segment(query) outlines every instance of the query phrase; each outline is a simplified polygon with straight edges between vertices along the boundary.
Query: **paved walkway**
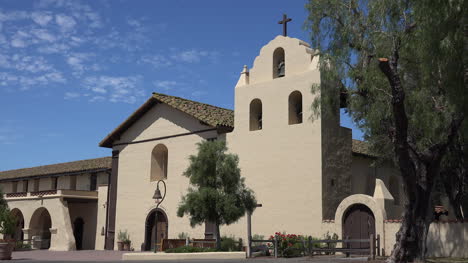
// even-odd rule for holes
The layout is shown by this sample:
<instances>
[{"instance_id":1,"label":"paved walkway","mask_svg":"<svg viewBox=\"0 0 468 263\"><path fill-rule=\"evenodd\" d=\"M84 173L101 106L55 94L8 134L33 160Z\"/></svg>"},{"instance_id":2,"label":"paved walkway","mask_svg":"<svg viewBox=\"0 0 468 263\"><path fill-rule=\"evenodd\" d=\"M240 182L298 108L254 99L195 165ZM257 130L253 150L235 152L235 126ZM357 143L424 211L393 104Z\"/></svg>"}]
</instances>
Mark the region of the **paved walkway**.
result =
<instances>
[{"instance_id":1,"label":"paved walkway","mask_svg":"<svg viewBox=\"0 0 468 263\"><path fill-rule=\"evenodd\" d=\"M30 251L14 251L12 255L12 260L31 261L31 260L38 261L49 261L53 260L60 261L120 261L124 252L120 251L113 251L105 250L101 251L93 250L69 251L59 251L37 250Z\"/></svg>"},{"instance_id":2,"label":"paved walkway","mask_svg":"<svg viewBox=\"0 0 468 263\"><path fill-rule=\"evenodd\" d=\"M37 250L32 251L14 252L13 253L11 262L43 262L52 261L71 262L75 261L110 262L122 262L120 263L143 262L141 261L121 261L123 253L127 253L129 252L113 251L97 251L93 250L71 251L59 251ZM161 263L167 262L168 263L184 262L195 263L201 263L205 262L214 263L220 262L233 263L290 263L308 262L317 263L367 263L367 258L342 258L320 256L311 258L307 257L285 259L287 258L281 258L277 259L271 258L259 258L236 260L188 260L180 261L176 260L170 261L157 261Z\"/></svg>"}]
</instances>

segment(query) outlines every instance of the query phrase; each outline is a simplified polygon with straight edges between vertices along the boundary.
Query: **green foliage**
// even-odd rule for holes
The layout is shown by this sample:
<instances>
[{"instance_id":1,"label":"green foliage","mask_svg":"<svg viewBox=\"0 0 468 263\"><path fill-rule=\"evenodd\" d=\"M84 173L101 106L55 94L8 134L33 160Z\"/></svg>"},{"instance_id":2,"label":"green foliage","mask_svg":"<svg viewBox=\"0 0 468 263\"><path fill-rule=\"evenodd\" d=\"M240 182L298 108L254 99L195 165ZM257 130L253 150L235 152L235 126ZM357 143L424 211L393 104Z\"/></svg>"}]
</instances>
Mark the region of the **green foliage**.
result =
<instances>
[{"instance_id":1,"label":"green foliage","mask_svg":"<svg viewBox=\"0 0 468 263\"><path fill-rule=\"evenodd\" d=\"M264 235L254 234L252 236L252 240L265 240L265 236ZM253 242L252 246L256 246L263 245L266 243L264 242Z\"/></svg>"},{"instance_id":2,"label":"green foliage","mask_svg":"<svg viewBox=\"0 0 468 263\"><path fill-rule=\"evenodd\" d=\"M278 239L278 255L281 257L295 257L302 256L304 249L304 245L303 240L307 240L307 236L298 235L294 234L286 234L285 232L281 233L280 231L275 233ZM268 239L273 241L269 245L270 249L274 249L274 237L273 235Z\"/></svg>"},{"instance_id":3,"label":"green foliage","mask_svg":"<svg viewBox=\"0 0 468 263\"><path fill-rule=\"evenodd\" d=\"M182 247L166 249L164 252L167 253L189 253L206 252L216 252L217 250L213 248L206 248L187 246L182 246Z\"/></svg>"},{"instance_id":4,"label":"green foliage","mask_svg":"<svg viewBox=\"0 0 468 263\"><path fill-rule=\"evenodd\" d=\"M17 241L15 244L15 250L28 250L32 248L30 243L24 243L24 241Z\"/></svg>"},{"instance_id":5,"label":"green foliage","mask_svg":"<svg viewBox=\"0 0 468 263\"><path fill-rule=\"evenodd\" d=\"M466 119L468 112L467 87L465 83L467 79L465 31L467 26L466 17L468 2L463 0L333 0L323 1L309 0L305 7L310 11L306 26L311 32L312 46L320 51L321 87L321 103L315 102L312 106L316 115L332 109L333 99L344 93L347 99L347 110L356 125L363 130L365 140L369 142L373 152L396 164L400 169L406 200L403 225L406 230L397 234L397 242L390 261L402 262L424 260L426 235L421 234L428 230L432 215L432 208L427 200L433 196L433 190L442 170L449 165L447 154L453 145L466 145L468 126ZM452 186L461 185L466 175L455 172L465 165L457 159L455 168L448 169L446 176L458 175ZM451 199L460 198L458 194ZM418 225L412 222L424 222Z\"/></svg>"},{"instance_id":6,"label":"green foliage","mask_svg":"<svg viewBox=\"0 0 468 263\"><path fill-rule=\"evenodd\" d=\"M4 200L2 191L0 189L0 234L2 234L7 237L13 235L15 232L16 221L16 217L12 215L10 210L5 200Z\"/></svg>"},{"instance_id":7,"label":"green foliage","mask_svg":"<svg viewBox=\"0 0 468 263\"><path fill-rule=\"evenodd\" d=\"M118 241L128 244L132 243L131 242L130 237L127 231L128 230L123 231L119 230L118 237Z\"/></svg>"},{"instance_id":8,"label":"green foliage","mask_svg":"<svg viewBox=\"0 0 468 263\"><path fill-rule=\"evenodd\" d=\"M241 176L238 166L239 161L237 155L227 153L227 148L224 141L205 141L198 144L198 154L189 157L190 162L189 166L183 174L190 179L190 186L186 195L182 197L177 213L179 217L189 215L191 227L207 222L214 222L217 226L234 223L248 211L252 212L255 208L256 202L253 192L245 185L244 180Z\"/></svg>"},{"instance_id":9,"label":"green foliage","mask_svg":"<svg viewBox=\"0 0 468 263\"><path fill-rule=\"evenodd\" d=\"M395 130L395 121L391 104L393 96L388 80L379 67L378 59L392 57L397 48L399 58L398 69L405 92L405 105L409 123L408 132L417 152L423 152L438 143L446 141L448 129L453 117L468 113L467 89L464 83L463 44L463 36L462 15L466 5L463 0L449 1L403 0L388 1L384 0L366 1L348 0L310 1L305 5L310 13L306 27L310 29L313 46L320 50L320 64L322 75L322 93L334 95L321 104L326 105L336 103L330 101L339 97L333 96L344 90L348 95L347 111L359 127L364 131L365 139L371 143L373 150L389 159L393 158L392 134ZM316 114L320 114L320 103L315 102L313 106ZM468 125L465 120L465 132ZM312 88L317 91L317 87Z\"/></svg>"},{"instance_id":10,"label":"green foliage","mask_svg":"<svg viewBox=\"0 0 468 263\"><path fill-rule=\"evenodd\" d=\"M178 234L178 239L184 239L189 238L189 234L184 232L182 232Z\"/></svg>"},{"instance_id":11,"label":"green foliage","mask_svg":"<svg viewBox=\"0 0 468 263\"><path fill-rule=\"evenodd\" d=\"M221 239L221 251L242 251L243 247L243 242L241 238L237 239L233 236L227 237L228 236L223 236Z\"/></svg>"}]
</instances>

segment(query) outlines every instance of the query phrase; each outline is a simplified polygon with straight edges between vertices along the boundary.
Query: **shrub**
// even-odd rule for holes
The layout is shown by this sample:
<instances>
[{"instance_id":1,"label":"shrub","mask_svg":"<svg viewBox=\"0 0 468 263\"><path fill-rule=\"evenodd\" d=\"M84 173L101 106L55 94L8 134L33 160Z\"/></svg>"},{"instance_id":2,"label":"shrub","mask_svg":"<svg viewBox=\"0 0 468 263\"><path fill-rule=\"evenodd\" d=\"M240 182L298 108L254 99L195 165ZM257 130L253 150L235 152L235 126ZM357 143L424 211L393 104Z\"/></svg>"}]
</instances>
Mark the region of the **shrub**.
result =
<instances>
[{"instance_id":1,"label":"shrub","mask_svg":"<svg viewBox=\"0 0 468 263\"><path fill-rule=\"evenodd\" d=\"M182 232L178 234L178 239L184 239L189 238L189 234L184 232Z\"/></svg>"},{"instance_id":2,"label":"shrub","mask_svg":"<svg viewBox=\"0 0 468 263\"><path fill-rule=\"evenodd\" d=\"M252 236L252 240L265 240L265 239L264 235L255 234ZM264 245L266 243L262 242L253 242L252 246L253 245L260 246L260 245Z\"/></svg>"},{"instance_id":3,"label":"shrub","mask_svg":"<svg viewBox=\"0 0 468 263\"><path fill-rule=\"evenodd\" d=\"M274 234L278 236L278 255L282 257L293 257L302 256L302 252L304 251L303 241L305 237L301 235L281 233L277 232ZM270 236L269 240L272 240L272 243L269 243L269 247L273 249L274 249L274 236Z\"/></svg>"},{"instance_id":4,"label":"shrub","mask_svg":"<svg viewBox=\"0 0 468 263\"><path fill-rule=\"evenodd\" d=\"M131 243L129 235L127 231L128 230L123 231L119 230L118 237L118 241L129 244Z\"/></svg>"},{"instance_id":5,"label":"shrub","mask_svg":"<svg viewBox=\"0 0 468 263\"><path fill-rule=\"evenodd\" d=\"M221 239L221 251L242 251L243 245L242 239L239 238L236 242L236 240L234 236L229 237L225 236L224 235Z\"/></svg>"},{"instance_id":6,"label":"shrub","mask_svg":"<svg viewBox=\"0 0 468 263\"><path fill-rule=\"evenodd\" d=\"M165 252L168 253L188 253L205 252L216 252L216 249L214 248L206 248L198 247L186 246L182 246L182 247L166 249Z\"/></svg>"}]
</instances>

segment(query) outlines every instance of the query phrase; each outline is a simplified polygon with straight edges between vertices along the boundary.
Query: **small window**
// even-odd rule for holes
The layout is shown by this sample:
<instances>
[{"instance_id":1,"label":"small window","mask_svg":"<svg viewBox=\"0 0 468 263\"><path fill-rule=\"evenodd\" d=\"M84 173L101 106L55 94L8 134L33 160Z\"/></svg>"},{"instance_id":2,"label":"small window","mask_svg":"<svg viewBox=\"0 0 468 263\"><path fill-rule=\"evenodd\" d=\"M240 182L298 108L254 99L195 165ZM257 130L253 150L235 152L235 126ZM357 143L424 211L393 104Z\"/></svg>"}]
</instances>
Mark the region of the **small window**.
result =
<instances>
[{"instance_id":1,"label":"small window","mask_svg":"<svg viewBox=\"0 0 468 263\"><path fill-rule=\"evenodd\" d=\"M168 150L166 146L162 144L158 144L153 150L152 152L151 159L151 172L150 181L155 181L165 179L167 179L168 165Z\"/></svg>"},{"instance_id":2,"label":"small window","mask_svg":"<svg viewBox=\"0 0 468 263\"><path fill-rule=\"evenodd\" d=\"M12 184L12 193L17 193L18 187L18 181L13 181Z\"/></svg>"},{"instance_id":3,"label":"small window","mask_svg":"<svg viewBox=\"0 0 468 263\"><path fill-rule=\"evenodd\" d=\"M39 190L39 185L40 181L39 180L41 179L34 179L33 184L33 190L34 192L38 192Z\"/></svg>"},{"instance_id":4,"label":"small window","mask_svg":"<svg viewBox=\"0 0 468 263\"><path fill-rule=\"evenodd\" d=\"M90 190L92 191L96 191L97 189L97 174L91 174L90 181Z\"/></svg>"},{"instance_id":5,"label":"small window","mask_svg":"<svg viewBox=\"0 0 468 263\"><path fill-rule=\"evenodd\" d=\"M288 101L289 101L289 125L302 123L303 115L302 99L302 95L299 91L295 91L290 94Z\"/></svg>"},{"instance_id":6,"label":"small window","mask_svg":"<svg viewBox=\"0 0 468 263\"><path fill-rule=\"evenodd\" d=\"M261 130L263 125L262 116L262 104L261 100L258 99L254 99L250 104L250 131Z\"/></svg>"},{"instance_id":7,"label":"small window","mask_svg":"<svg viewBox=\"0 0 468 263\"><path fill-rule=\"evenodd\" d=\"M273 56L273 78L277 78L284 77L285 75L285 53L283 48L278 48L274 51Z\"/></svg>"},{"instance_id":8,"label":"small window","mask_svg":"<svg viewBox=\"0 0 468 263\"><path fill-rule=\"evenodd\" d=\"M73 175L69 177L70 181L70 190L76 190L77 186L77 179L76 175Z\"/></svg>"}]
</instances>

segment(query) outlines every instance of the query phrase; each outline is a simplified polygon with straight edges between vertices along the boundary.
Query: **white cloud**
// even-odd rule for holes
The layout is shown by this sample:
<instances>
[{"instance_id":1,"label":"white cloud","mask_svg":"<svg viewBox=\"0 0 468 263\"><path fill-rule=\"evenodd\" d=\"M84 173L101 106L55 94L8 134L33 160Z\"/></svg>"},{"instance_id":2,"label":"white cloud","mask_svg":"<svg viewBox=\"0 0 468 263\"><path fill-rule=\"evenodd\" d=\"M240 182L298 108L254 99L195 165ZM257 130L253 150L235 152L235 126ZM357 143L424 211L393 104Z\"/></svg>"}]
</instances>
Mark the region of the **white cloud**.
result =
<instances>
[{"instance_id":1,"label":"white cloud","mask_svg":"<svg viewBox=\"0 0 468 263\"><path fill-rule=\"evenodd\" d=\"M74 28L75 24L76 26L76 22L73 18L73 17L62 14L55 16L55 21L62 31L69 31Z\"/></svg>"},{"instance_id":2,"label":"white cloud","mask_svg":"<svg viewBox=\"0 0 468 263\"><path fill-rule=\"evenodd\" d=\"M46 26L53 18L53 16L44 12L33 12L31 16L34 22L42 26Z\"/></svg>"},{"instance_id":3,"label":"white cloud","mask_svg":"<svg viewBox=\"0 0 468 263\"><path fill-rule=\"evenodd\" d=\"M172 65L172 62L165 57L161 55L143 55L138 61L139 64L149 64L153 66L155 68L167 67Z\"/></svg>"},{"instance_id":4,"label":"white cloud","mask_svg":"<svg viewBox=\"0 0 468 263\"><path fill-rule=\"evenodd\" d=\"M79 93L75 92L66 92L64 96L64 99L70 100L68 99L73 99L77 98L81 96Z\"/></svg>"},{"instance_id":5,"label":"white cloud","mask_svg":"<svg viewBox=\"0 0 468 263\"><path fill-rule=\"evenodd\" d=\"M48 54L59 53L63 53L71 48L67 45L62 43L53 43L51 44L38 47L38 52Z\"/></svg>"},{"instance_id":6,"label":"white cloud","mask_svg":"<svg viewBox=\"0 0 468 263\"><path fill-rule=\"evenodd\" d=\"M56 41L56 37L47 31L48 30L42 29L35 29L30 32L39 39L45 41L52 42Z\"/></svg>"},{"instance_id":7,"label":"white cloud","mask_svg":"<svg viewBox=\"0 0 468 263\"><path fill-rule=\"evenodd\" d=\"M182 51L176 54L172 55L172 58L179 61L183 62L192 63L196 63L200 62L202 58L206 57L212 60L213 61L215 61L219 55L219 53L214 51L202 51L193 49L191 50Z\"/></svg>"},{"instance_id":8,"label":"white cloud","mask_svg":"<svg viewBox=\"0 0 468 263\"><path fill-rule=\"evenodd\" d=\"M116 77L112 76L100 76L98 77L89 77L84 80L84 84L85 88L91 91L96 94L96 95L91 98L90 101L101 101L105 99L111 102L116 102L135 103L140 97L144 96L145 92L139 85L141 81L141 76Z\"/></svg>"},{"instance_id":9,"label":"white cloud","mask_svg":"<svg viewBox=\"0 0 468 263\"><path fill-rule=\"evenodd\" d=\"M79 76L85 72L90 70L93 71L98 71L102 68L100 66L94 63L88 63L88 61L92 59L90 58L96 57L96 55L92 53L70 53L66 59L67 64L72 68L73 72L74 75Z\"/></svg>"},{"instance_id":10,"label":"white cloud","mask_svg":"<svg viewBox=\"0 0 468 263\"><path fill-rule=\"evenodd\" d=\"M179 85L181 85L177 82L175 81L171 81L166 80L162 81L155 81L152 83L156 86L155 87L163 89L167 91L168 90L170 90Z\"/></svg>"},{"instance_id":11,"label":"white cloud","mask_svg":"<svg viewBox=\"0 0 468 263\"><path fill-rule=\"evenodd\" d=\"M13 55L0 54L0 68L11 69L23 72L37 73L40 72L54 72L56 71L52 65L48 63L48 62L44 57L38 56L29 56L21 55L17 54Z\"/></svg>"},{"instance_id":12,"label":"white cloud","mask_svg":"<svg viewBox=\"0 0 468 263\"><path fill-rule=\"evenodd\" d=\"M12 38L11 43L12 46L18 48L22 48L27 46L28 44L27 42L30 37L30 35L29 34L25 32L20 30L15 33Z\"/></svg>"}]
</instances>

